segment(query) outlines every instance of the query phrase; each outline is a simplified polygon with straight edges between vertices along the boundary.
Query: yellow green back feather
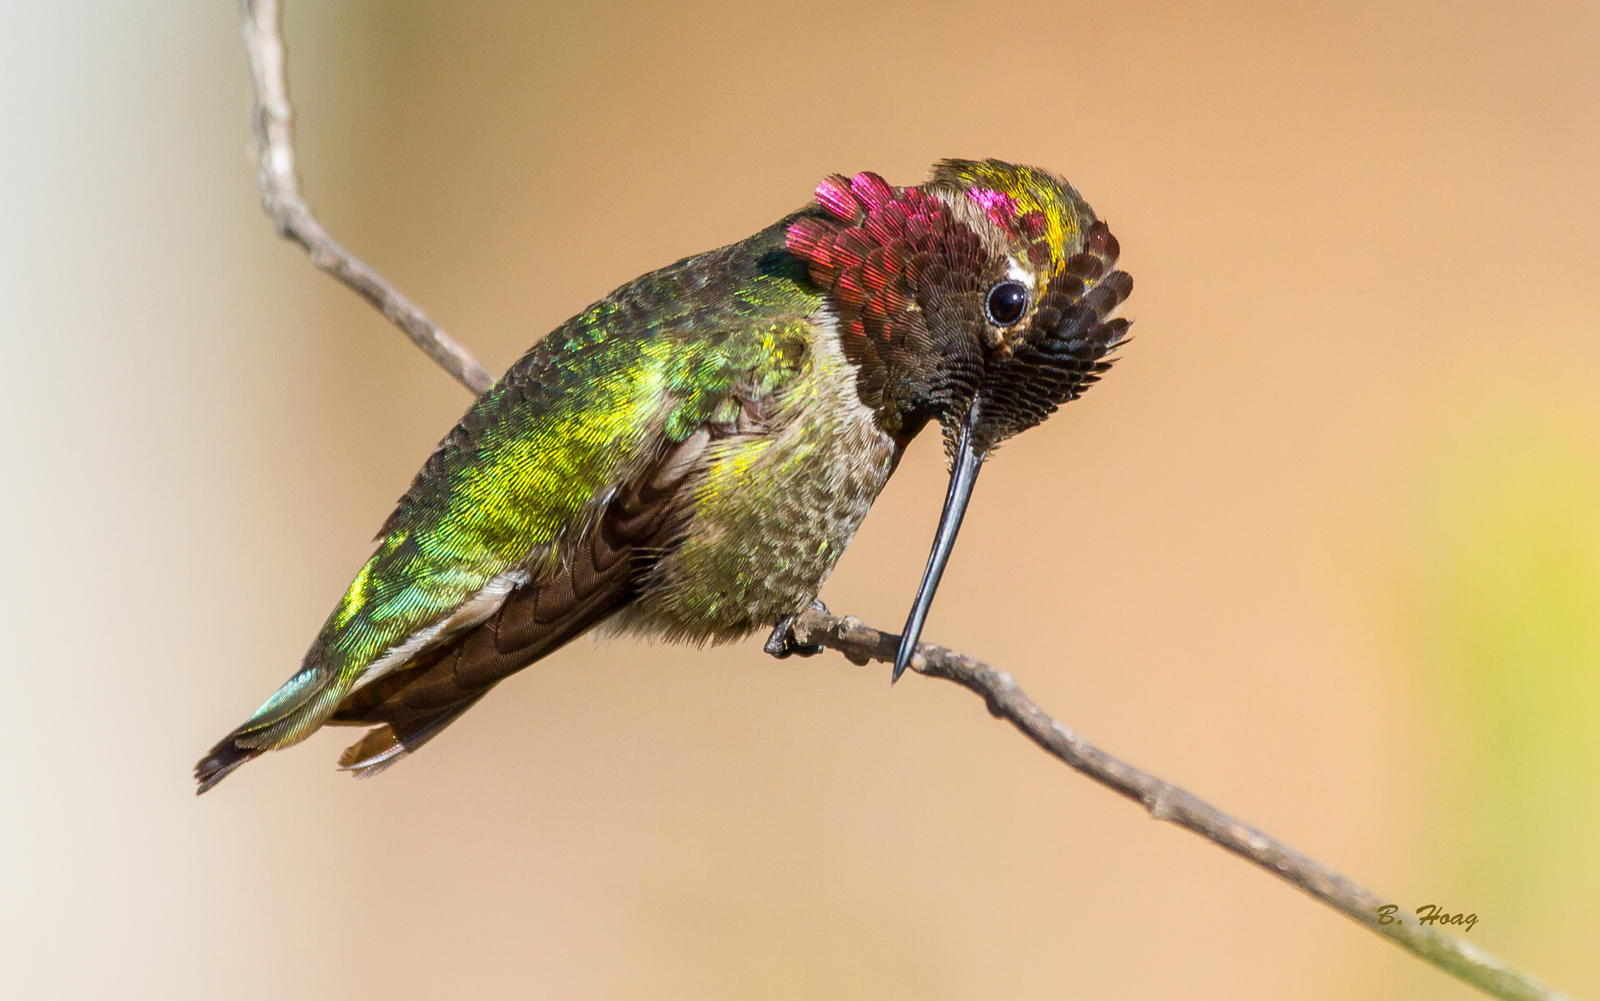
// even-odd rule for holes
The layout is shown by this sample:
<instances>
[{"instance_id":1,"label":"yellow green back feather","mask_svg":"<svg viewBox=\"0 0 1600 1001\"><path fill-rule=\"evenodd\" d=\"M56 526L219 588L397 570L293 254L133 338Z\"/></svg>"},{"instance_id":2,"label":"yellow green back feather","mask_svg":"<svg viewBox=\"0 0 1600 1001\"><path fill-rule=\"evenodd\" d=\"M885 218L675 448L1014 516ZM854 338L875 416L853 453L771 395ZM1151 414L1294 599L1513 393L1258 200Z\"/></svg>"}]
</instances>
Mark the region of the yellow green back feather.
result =
<instances>
[{"instance_id":1,"label":"yellow green back feather","mask_svg":"<svg viewBox=\"0 0 1600 1001\"><path fill-rule=\"evenodd\" d=\"M816 309L819 299L791 259L773 252L782 245L784 222L744 242L670 266L618 290L540 341L480 398L436 449L383 528L377 549L353 582L309 654L352 681L379 656L460 607L498 575L524 568L534 577L558 568L562 542L582 533L610 493L664 448L714 418L738 382L755 380L769 391L792 371L788 329Z\"/></svg>"}]
</instances>

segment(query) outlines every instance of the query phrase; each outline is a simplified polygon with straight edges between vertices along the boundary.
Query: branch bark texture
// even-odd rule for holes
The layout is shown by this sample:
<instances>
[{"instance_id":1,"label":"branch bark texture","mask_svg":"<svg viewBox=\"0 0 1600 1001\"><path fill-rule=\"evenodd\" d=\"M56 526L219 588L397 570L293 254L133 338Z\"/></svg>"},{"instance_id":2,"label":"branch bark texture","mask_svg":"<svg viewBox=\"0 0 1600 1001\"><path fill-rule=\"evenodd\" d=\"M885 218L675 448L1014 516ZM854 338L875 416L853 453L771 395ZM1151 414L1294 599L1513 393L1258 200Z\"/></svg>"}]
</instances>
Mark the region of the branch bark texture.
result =
<instances>
[{"instance_id":1,"label":"branch bark texture","mask_svg":"<svg viewBox=\"0 0 1600 1001\"><path fill-rule=\"evenodd\" d=\"M263 206L282 236L305 248L314 264L378 309L444 370L477 395L495 382L490 373L466 350L367 264L335 241L310 210L300 190L293 139L293 114L287 87L286 52L281 31L281 6L278 0L241 0L243 28L254 88L253 127L259 164L258 182Z\"/></svg>"},{"instance_id":2,"label":"branch bark texture","mask_svg":"<svg viewBox=\"0 0 1600 1001\"><path fill-rule=\"evenodd\" d=\"M1256 828L1238 820L1186 790L1138 768L1093 745L1043 711L1023 690L1011 675L961 653L929 644L919 644L909 667L920 674L953 682L982 697L992 715L1008 722L1050 755L1109 789L1141 804L1154 819L1175 824L1266 870L1433 965L1498 998L1519 1001L1554 1001L1565 998L1456 936L1447 935L1417 923L1413 913L1402 907L1393 912L1400 920L1381 921L1380 908L1391 902ZM868 627L857 618L807 610L792 625L797 645L817 644L839 652L858 665L874 661L893 664L900 637Z\"/></svg>"},{"instance_id":3,"label":"branch bark texture","mask_svg":"<svg viewBox=\"0 0 1600 1001\"><path fill-rule=\"evenodd\" d=\"M1044 751L1080 773L1144 807L1154 819L1184 828L1283 880L1427 962L1494 997L1514 1001L1566 1001L1566 996L1543 986L1464 940L1418 924L1412 912L1397 907L1394 920L1385 922L1379 909L1391 902L1177 786L1101 750L1044 712L1009 674L966 655L930 644L920 644L909 666L920 675L951 681L982 697L991 714L1011 724ZM334 241L309 210L298 187L279 0L239 0L255 93L253 121L260 166L259 181L263 206L282 234L305 248L315 264L375 306L447 372L474 392L484 391L494 380L472 356L372 269ZM797 645L819 644L839 652L855 663L894 662L899 636L873 629L854 617L838 617L812 608L791 623Z\"/></svg>"}]
</instances>

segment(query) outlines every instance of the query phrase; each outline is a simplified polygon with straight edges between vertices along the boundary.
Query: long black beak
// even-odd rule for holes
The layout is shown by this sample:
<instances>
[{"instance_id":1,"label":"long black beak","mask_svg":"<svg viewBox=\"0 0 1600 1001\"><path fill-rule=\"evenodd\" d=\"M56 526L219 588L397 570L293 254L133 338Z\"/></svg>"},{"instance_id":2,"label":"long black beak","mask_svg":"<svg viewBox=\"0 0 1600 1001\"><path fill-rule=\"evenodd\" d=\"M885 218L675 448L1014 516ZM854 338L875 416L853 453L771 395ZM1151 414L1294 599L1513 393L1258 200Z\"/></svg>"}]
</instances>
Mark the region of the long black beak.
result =
<instances>
[{"instance_id":1,"label":"long black beak","mask_svg":"<svg viewBox=\"0 0 1600 1001\"><path fill-rule=\"evenodd\" d=\"M978 405L975 400L964 417L960 427L950 484L930 557L909 616L901 636L891 681L897 681L909 663L916 646L934 595L951 552L984 457L972 448L972 430L977 419Z\"/></svg>"}]
</instances>

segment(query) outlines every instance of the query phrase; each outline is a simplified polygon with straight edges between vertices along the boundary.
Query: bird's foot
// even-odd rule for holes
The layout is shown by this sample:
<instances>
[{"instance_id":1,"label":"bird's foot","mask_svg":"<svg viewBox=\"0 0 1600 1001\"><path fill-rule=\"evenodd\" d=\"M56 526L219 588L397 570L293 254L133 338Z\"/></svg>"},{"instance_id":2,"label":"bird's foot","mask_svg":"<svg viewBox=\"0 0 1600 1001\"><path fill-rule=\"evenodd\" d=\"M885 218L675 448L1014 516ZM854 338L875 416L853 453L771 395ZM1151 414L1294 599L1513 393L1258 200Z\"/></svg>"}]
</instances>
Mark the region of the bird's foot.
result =
<instances>
[{"instance_id":1,"label":"bird's foot","mask_svg":"<svg viewBox=\"0 0 1600 1001\"><path fill-rule=\"evenodd\" d=\"M801 645L796 642L793 632L793 625L800 613L795 613L784 617L778 622L764 645L764 652L778 659L783 659L793 655L808 657L821 653L825 648L820 644ZM809 604L808 610L829 614L827 607L820 599L813 598Z\"/></svg>"}]
</instances>

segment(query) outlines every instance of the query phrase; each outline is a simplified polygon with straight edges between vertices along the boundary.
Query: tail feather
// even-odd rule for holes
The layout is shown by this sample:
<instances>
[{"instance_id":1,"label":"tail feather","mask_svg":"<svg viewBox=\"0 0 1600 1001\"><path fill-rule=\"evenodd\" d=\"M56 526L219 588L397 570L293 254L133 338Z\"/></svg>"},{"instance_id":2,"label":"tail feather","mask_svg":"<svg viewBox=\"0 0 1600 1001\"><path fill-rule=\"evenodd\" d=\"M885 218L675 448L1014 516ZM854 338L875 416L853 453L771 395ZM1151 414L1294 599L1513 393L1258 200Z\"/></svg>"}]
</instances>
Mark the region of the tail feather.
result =
<instances>
[{"instance_id":1,"label":"tail feather","mask_svg":"<svg viewBox=\"0 0 1600 1001\"><path fill-rule=\"evenodd\" d=\"M203 794L240 766L267 751L289 746L302 740L323 723L337 705L342 692L337 673L308 666L287 682L247 720L221 740L195 765L196 795Z\"/></svg>"},{"instance_id":2,"label":"tail feather","mask_svg":"<svg viewBox=\"0 0 1600 1001\"><path fill-rule=\"evenodd\" d=\"M195 767L194 774L197 784L196 795L205 793L238 767L263 753L260 748L245 748L238 746L230 735L214 747Z\"/></svg>"},{"instance_id":3,"label":"tail feather","mask_svg":"<svg viewBox=\"0 0 1600 1001\"><path fill-rule=\"evenodd\" d=\"M368 778L380 773L422 746L475 704L489 689L485 689L455 705L429 716L382 724L367 731L360 740L346 749L340 756L338 764L341 769L352 772L357 778Z\"/></svg>"}]
</instances>

